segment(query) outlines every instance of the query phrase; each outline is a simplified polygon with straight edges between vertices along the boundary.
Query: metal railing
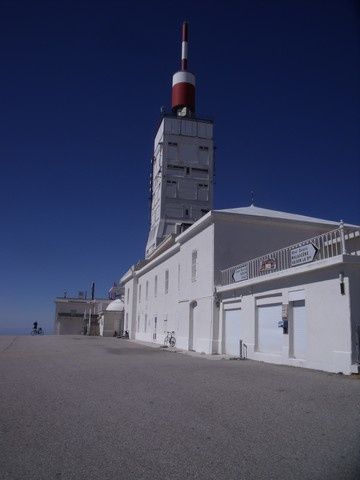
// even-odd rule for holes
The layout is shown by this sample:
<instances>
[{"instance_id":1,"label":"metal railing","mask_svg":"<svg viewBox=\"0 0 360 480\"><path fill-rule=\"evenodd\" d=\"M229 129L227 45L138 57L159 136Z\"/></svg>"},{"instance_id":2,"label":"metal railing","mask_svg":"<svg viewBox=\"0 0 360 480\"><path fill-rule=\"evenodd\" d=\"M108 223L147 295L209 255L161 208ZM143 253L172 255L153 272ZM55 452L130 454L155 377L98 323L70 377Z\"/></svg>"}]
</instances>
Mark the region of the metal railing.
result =
<instances>
[{"instance_id":1,"label":"metal railing","mask_svg":"<svg viewBox=\"0 0 360 480\"><path fill-rule=\"evenodd\" d=\"M345 232L342 222L339 228L283 248L226 269L221 271L221 285L227 285L259 277L265 276L271 273L281 271L308 263L334 257L341 254L349 253L346 249L348 240L359 237L359 232L350 230Z\"/></svg>"}]
</instances>

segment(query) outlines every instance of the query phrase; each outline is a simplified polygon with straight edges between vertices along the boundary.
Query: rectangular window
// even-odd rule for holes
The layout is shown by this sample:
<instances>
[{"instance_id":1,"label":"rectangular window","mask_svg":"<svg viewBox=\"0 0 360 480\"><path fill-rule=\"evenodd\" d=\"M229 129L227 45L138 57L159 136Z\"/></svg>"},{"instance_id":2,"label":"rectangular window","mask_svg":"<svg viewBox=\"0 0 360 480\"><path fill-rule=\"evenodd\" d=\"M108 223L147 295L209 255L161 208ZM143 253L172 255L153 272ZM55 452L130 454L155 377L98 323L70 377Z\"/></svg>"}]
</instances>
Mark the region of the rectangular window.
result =
<instances>
[{"instance_id":1,"label":"rectangular window","mask_svg":"<svg viewBox=\"0 0 360 480\"><path fill-rule=\"evenodd\" d=\"M198 200L207 201L209 198L209 194L208 185L206 184L198 184L197 193L197 198Z\"/></svg>"},{"instance_id":2,"label":"rectangular window","mask_svg":"<svg viewBox=\"0 0 360 480\"><path fill-rule=\"evenodd\" d=\"M138 316L137 326L137 330L139 333L140 329L140 313Z\"/></svg>"},{"instance_id":3,"label":"rectangular window","mask_svg":"<svg viewBox=\"0 0 360 480\"><path fill-rule=\"evenodd\" d=\"M183 177L185 172L185 168L183 166L171 164L168 164L167 169L168 173L172 175L173 176L179 177Z\"/></svg>"},{"instance_id":4,"label":"rectangular window","mask_svg":"<svg viewBox=\"0 0 360 480\"><path fill-rule=\"evenodd\" d=\"M125 330L128 330L128 313L126 313L125 326Z\"/></svg>"},{"instance_id":5,"label":"rectangular window","mask_svg":"<svg viewBox=\"0 0 360 480\"><path fill-rule=\"evenodd\" d=\"M171 198L176 198L177 194L177 182L172 180L167 180L166 189L166 197Z\"/></svg>"},{"instance_id":6,"label":"rectangular window","mask_svg":"<svg viewBox=\"0 0 360 480\"><path fill-rule=\"evenodd\" d=\"M158 279L157 275L156 274L154 281L154 296L156 299L157 295Z\"/></svg>"},{"instance_id":7,"label":"rectangular window","mask_svg":"<svg viewBox=\"0 0 360 480\"><path fill-rule=\"evenodd\" d=\"M138 298L139 296L138 300L140 304L141 302L141 284L139 284L138 291Z\"/></svg>"},{"instance_id":8,"label":"rectangular window","mask_svg":"<svg viewBox=\"0 0 360 480\"><path fill-rule=\"evenodd\" d=\"M147 328L147 314L145 314L144 325L144 331L146 334Z\"/></svg>"},{"instance_id":9,"label":"rectangular window","mask_svg":"<svg viewBox=\"0 0 360 480\"><path fill-rule=\"evenodd\" d=\"M146 291L145 296L146 294L146 300L148 300L148 295L149 283L147 279L146 284Z\"/></svg>"},{"instance_id":10,"label":"rectangular window","mask_svg":"<svg viewBox=\"0 0 360 480\"><path fill-rule=\"evenodd\" d=\"M129 304L129 292L130 294L129 290L130 290L128 287L127 292L127 304Z\"/></svg>"},{"instance_id":11,"label":"rectangular window","mask_svg":"<svg viewBox=\"0 0 360 480\"><path fill-rule=\"evenodd\" d=\"M197 250L193 250L192 252L192 256L191 273L191 278L192 282L196 282L197 276Z\"/></svg>"},{"instance_id":12,"label":"rectangular window","mask_svg":"<svg viewBox=\"0 0 360 480\"><path fill-rule=\"evenodd\" d=\"M209 172L207 168L204 168L192 167L192 171L193 177L201 179L208 179L209 177Z\"/></svg>"},{"instance_id":13,"label":"rectangular window","mask_svg":"<svg viewBox=\"0 0 360 480\"><path fill-rule=\"evenodd\" d=\"M165 273L165 294L167 294L169 289L169 270L166 270Z\"/></svg>"}]
</instances>

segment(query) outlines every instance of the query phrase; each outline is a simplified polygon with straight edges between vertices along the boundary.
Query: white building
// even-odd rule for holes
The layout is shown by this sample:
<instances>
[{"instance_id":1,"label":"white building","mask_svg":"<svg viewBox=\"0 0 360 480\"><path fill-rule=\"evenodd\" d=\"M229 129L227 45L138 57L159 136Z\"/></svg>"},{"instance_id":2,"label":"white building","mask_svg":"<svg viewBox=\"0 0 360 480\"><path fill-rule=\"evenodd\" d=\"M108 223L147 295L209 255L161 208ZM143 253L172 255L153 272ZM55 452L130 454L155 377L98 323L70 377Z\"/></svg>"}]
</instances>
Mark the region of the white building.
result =
<instances>
[{"instance_id":1,"label":"white building","mask_svg":"<svg viewBox=\"0 0 360 480\"><path fill-rule=\"evenodd\" d=\"M109 303L99 316L99 332L100 336L110 336L119 335L123 332L124 328L124 303L122 299L118 298Z\"/></svg>"},{"instance_id":2,"label":"white building","mask_svg":"<svg viewBox=\"0 0 360 480\"><path fill-rule=\"evenodd\" d=\"M55 314L54 333L57 335L63 335L72 334L77 335L87 333L85 334L97 335L99 332L99 326L98 322L100 313L107 307L111 300L107 299L85 299L81 291L79 297L57 297L55 300Z\"/></svg>"},{"instance_id":3,"label":"white building","mask_svg":"<svg viewBox=\"0 0 360 480\"><path fill-rule=\"evenodd\" d=\"M360 283L360 245L358 229L350 226L341 229L336 222L251 207L210 212L180 235L168 237L146 261L132 267L120 280L125 288L125 329L130 331L130 338L162 344L166 331L175 331L177 347L205 353L239 355L239 339L246 344L248 357L260 360L348 373L357 368L358 356L360 301L356 293ZM313 260L291 265L288 256L302 245L321 245ZM235 283L232 276L235 271L240 271L243 278ZM341 249L341 234L343 230L347 253ZM284 319L289 321L288 334L281 326ZM254 262L247 262L261 256Z\"/></svg>"},{"instance_id":4,"label":"white building","mask_svg":"<svg viewBox=\"0 0 360 480\"><path fill-rule=\"evenodd\" d=\"M187 71L187 25L183 29L182 70L173 76L173 114L164 116L155 139L151 187L151 224L144 260L131 267L120 281L124 288L125 328L133 339L162 344L167 331L174 331L178 348L211 354L240 355L240 341L249 358L270 362L347 373L357 371L359 363L360 313L360 246L359 227L288 213L259 208L254 206L224 210L212 210L213 150L213 124L195 117L195 77Z\"/></svg>"}]
</instances>

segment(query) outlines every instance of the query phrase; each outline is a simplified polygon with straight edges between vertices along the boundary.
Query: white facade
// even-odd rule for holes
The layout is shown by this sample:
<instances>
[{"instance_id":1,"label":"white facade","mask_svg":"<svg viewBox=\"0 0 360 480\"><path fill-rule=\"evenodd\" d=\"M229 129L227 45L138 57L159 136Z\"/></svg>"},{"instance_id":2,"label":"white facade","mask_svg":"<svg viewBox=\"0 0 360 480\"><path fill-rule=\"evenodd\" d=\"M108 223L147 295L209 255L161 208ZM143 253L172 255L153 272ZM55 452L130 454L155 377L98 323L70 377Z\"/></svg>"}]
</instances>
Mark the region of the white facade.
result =
<instances>
[{"instance_id":1,"label":"white facade","mask_svg":"<svg viewBox=\"0 0 360 480\"><path fill-rule=\"evenodd\" d=\"M294 268L268 275L265 284L263 278L225 286L220 286L220 271L253 258L334 229L338 225L333 222L263 209L252 206L242 209L210 212L177 237L171 236L144 262L130 269L121 280L125 290L125 329L129 330L131 338L161 344L167 331L175 331L177 347L206 353L236 355L239 339L247 344L249 358L312 368L349 373L355 368L356 352L356 324L360 309L354 293L359 285L358 256L341 255L336 257L336 267L333 259ZM286 335L277 323L282 322L285 309L288 313L289 330ZM339 273L345 281L345 294L339 294ZM353 253L360 249L357 244Z\"/></svg>"},{"instance_id":2,"label":"white facade","mask_svg":"<svg viewBox=\"0 0 360 480\"><path fill-rule=\"evenodd\" d=\"M99 318L99 332L100 336L110 337L119 335L123 332L124 328L124 303L122 299L116 299L112 301L100 315Z\"/></svg>"},{"instance_id":3,"label":"white facade","mask_svg":"<svg viewBox=\"0 0 360 480\"><path fill-rule=\"evenodd\" d=\"M146 250L147 259L160 243L169 235L179 233L204 215L212 208L213 196L213 125L211 121L192 117L182 117L174 115L164 115L155 138L151 180L151 225Z\"/></svg>"},{"instance_id":4,"label":"white facade","mask_svg":"<svg viewBox=\"0 0 360 480\"><path fill-rule=\"evenodd\" d=\"M239 355L239 339L246 344L248 358L268 362L349 374L357 371L359 362L360 304L358 292L360 287L360 257L342 255L330 260L293 268L286 271L267 275L266 280L260 279L216 288L221 299L220 308L220 329L221 347L219 353ZM228 351L226 328L228 311L238 320L232 332L235 339L235 351ZM289 322L287 334L282 326L283 321ZM341 278L344 283L344 293L341 289Z\"/></svg>"},{"instance_id":5,"label":"white facade","mask_svg":"<svg viewBox=\"0 0 360 480\"><path fill-rule=\"evenodd\" d=\"M97 334L99 312L106 309L106 308L111 301L106 299L93 299L59 297L55 299L55 313L54 334L59 335L73 334L77 335L86 333L89 334Z\"/></svg>"}]
</instances>

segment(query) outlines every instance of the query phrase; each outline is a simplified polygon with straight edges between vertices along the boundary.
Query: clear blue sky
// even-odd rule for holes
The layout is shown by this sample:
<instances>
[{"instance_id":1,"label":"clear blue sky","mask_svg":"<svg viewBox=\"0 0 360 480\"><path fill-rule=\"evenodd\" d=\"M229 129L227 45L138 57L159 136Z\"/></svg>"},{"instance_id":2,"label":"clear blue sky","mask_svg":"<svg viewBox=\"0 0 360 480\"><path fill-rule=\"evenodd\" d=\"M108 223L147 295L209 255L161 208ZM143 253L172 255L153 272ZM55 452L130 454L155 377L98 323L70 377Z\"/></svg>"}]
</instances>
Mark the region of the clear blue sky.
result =
<instances>
[{"instance_id":1,"label":"clear blue sky","mask_svg":"<svg viewBox=\"0 0 360 480\"><path fill-rule=\"evenodd\" d=\"M48 331L52 328L54 313L53 299L67 289L70 295L86 289L95 281L97 294L102 296L130 265L143 257L149 222L148 185L153 141L161 106L169 107L172 75L179 67L181 21L190 21L190 68L197 76L197 110L215 119L216 164L215 208L225 208L249 205L251 189L255 191L255 202L258 206L360 224L359 163L359 7L356 1L271 1L247 0L234 2L188 1L34 1L0 0L0 198L1 220L0 251L0 333L28 332L34 320L38 320Z\"/></svg>"}]
</instances>

